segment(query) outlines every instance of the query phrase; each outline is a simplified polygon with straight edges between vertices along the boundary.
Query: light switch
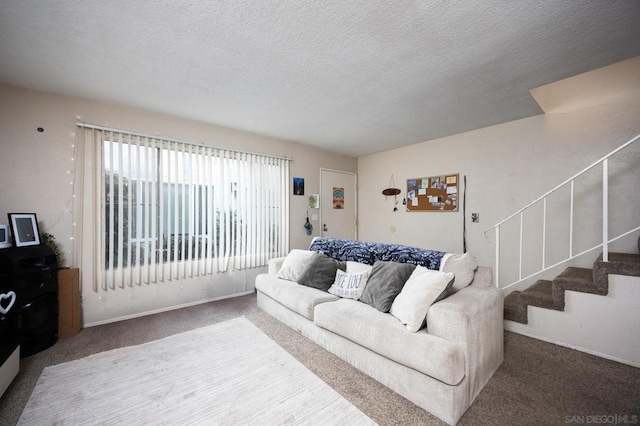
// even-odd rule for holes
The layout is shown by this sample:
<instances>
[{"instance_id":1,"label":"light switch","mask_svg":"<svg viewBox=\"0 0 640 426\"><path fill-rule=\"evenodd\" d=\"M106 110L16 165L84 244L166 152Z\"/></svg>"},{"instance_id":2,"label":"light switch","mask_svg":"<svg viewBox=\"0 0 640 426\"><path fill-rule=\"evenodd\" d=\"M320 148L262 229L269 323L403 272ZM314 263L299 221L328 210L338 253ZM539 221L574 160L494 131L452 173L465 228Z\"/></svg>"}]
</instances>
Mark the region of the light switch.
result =
<instances>
[{"instance_id":1,"label":"light switch","mask_svg":"<svg viewBox=\"0 0 640 426\"><path fill-rule=\"evenodd\" d=\"M318 219L318 214L312 214L312 218L311 219L315 221L319 220Z\"/></svg>"}]
</instances>

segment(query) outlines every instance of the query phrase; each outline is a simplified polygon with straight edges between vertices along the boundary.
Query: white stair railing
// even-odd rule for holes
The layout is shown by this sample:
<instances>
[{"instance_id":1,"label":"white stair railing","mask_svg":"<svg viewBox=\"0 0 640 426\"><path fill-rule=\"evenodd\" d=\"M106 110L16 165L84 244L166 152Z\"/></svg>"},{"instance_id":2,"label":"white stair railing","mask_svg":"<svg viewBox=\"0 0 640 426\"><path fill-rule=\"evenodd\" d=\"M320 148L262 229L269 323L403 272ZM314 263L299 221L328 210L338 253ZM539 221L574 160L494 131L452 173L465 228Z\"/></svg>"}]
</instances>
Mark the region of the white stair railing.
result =
<instances>
[{"instance_id":1,"label":"white stair railing","mask_svg":"<svg viewBox=\"0 0 640 426\"><path fill-rule=\"evenodd\" d=\"M514 213L484 231L484 237L490 240L486 233L495 229L495 269L494 273L496 286L503 290L520 283L546 271L602 246L603 254L603 261L607 262L609 255L608 245L613 242L639 230L640 225L613 238L609 238L608 219L609 210L608 201L609 178L608 173L608 160L614 155L640 139L640 134L619 147L563 182ZM602 165L602 242L578 253L574 253L573 241L574 229L574 183L576 179L600 164ZM547 217L547 198L552 194L568 185L570 186L570 196L569 243L569 252L567 257L551 265L546 265ZM523 277L523 233L524 213L539 202L542 202L542 266L536 271ZM518 215L520 222L518 256L518 279L502 287L500 280L500 232L501 226Z\"/></svg>"}]
</instances>

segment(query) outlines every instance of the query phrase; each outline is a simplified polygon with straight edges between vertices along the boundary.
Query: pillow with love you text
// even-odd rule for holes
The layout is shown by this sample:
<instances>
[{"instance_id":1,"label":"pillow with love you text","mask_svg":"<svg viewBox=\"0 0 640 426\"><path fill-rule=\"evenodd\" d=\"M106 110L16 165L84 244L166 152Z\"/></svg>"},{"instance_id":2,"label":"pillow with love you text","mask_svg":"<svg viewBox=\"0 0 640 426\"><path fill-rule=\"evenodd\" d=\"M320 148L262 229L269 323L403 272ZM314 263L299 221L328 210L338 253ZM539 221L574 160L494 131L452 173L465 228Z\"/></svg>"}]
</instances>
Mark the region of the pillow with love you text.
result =
<instances>
[{"instance_id":1,"label":"pillow with love you text","mask_svg":"<svg viewBox=\"0 0 640 426\"><path fill-rule=\"evenodd\" d=\"M339 270L336 273L335 279L328 291L330 293L343 298L347 298L357 300L361 298L367 283L368 277L368 272L364 271L355 273L349 273Z\"/></svg>"}]
</instances>

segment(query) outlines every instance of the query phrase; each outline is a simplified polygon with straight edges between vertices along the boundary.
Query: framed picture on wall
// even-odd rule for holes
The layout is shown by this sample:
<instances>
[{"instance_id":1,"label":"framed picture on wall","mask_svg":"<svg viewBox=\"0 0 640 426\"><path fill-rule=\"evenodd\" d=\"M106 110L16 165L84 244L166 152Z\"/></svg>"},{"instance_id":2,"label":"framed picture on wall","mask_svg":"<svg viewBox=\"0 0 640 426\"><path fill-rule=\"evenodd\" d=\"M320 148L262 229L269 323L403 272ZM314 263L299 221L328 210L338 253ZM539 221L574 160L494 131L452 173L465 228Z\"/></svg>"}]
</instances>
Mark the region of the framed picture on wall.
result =
<instances>
[{"instance_id":1,"label":"framed picture on wall","mask_svg":"<svg viewBox=\"0 0 640 426\"><path fill-rule=\"evenodd\" d=\"M333 187L333 209L344 209L344 188L340 187Z\"/></svg>"},{"instance_id":2,"label":"framed picture on wall","mask_svg":"<svg viewBox=\"0 0 640 426\"><path fill-rule=\"evenodd\" d=\"M294 177L293 180L293 195L304 195L304 178Z\"/></svg>"},{"instance_id":3,"label":"framed picture on wall","mask_svg":"<svg viewBox=\"0 0 640 426\"><path fill-rule=\"evenodd\" d=\"M35 213L9 213L8 216L15 245L17 247L40 245L40 239L36 215Z\"/></svg>"},{"instance_id":4,"label":"framed picture on wall","mask_svg":"<svg viewBox=\"0 0 640 426\"><path fill-rule=\"evenodd\" d=\"M309 199L308 208L313 209L318 209L319 207L319 194L313 194L309 196Z\"/></svg>"}]
</instances>

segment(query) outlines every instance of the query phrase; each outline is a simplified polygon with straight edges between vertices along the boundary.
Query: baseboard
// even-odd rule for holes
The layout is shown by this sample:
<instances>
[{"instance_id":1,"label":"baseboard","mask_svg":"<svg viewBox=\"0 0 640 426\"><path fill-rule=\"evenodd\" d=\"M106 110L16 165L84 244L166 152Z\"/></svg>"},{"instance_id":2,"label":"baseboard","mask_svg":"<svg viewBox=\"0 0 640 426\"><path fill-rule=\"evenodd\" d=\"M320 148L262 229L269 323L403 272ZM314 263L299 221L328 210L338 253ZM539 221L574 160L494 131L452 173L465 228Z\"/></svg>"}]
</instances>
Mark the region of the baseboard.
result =
<instances>
[{"instance_id":1,"label":"baseboard","mask_svg":"<svg viewBox=\"0 0 640 426\"><path fill-rule=\"evenodd\" d=\"M85 328L102 325L132 319L155 314L165 312L197 305L231 298L243 296L255 293L255 290L252 290L225 296L200 300L183 304L171 306L124 316L113 318L106 320L83 324L84 329Z\"/></svg>"},{"instance_id":2,"label":"baseboard","mask_svg":"<svg viewBox=\"0 0 640 426\"><path fill-rule=\"evenodd\" d=\"M504 323L504 329L508 331L553 344L582 352L602 358L639 368L640 368L640 363L634 362L590 349L573 345L563 342L557 341L533 334L524 332L520 330L517 330L509 325L513 321L505 320Z\"/></svg>"}]
</instances>

